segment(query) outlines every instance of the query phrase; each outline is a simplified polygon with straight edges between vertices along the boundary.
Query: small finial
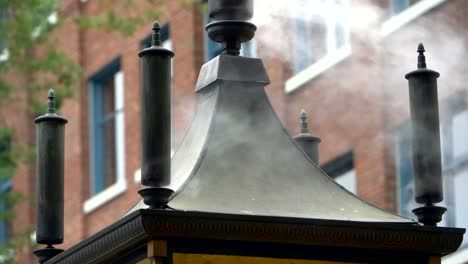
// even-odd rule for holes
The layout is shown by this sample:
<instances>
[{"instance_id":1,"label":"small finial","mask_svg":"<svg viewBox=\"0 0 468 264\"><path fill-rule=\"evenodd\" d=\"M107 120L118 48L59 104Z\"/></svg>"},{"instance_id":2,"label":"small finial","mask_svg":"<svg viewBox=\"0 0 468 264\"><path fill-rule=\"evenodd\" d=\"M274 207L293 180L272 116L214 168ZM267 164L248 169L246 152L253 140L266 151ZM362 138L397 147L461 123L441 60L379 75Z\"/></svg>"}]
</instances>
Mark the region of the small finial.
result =
<instances>
[{"instance_id":1,"label":"small finial","mask_svg":"<svg viewBox=\"0 0 468 264\"><path fill-rule=\"evenodd\" d=\"M161 28L159 23L158 21L154 21L152 29L153 30L152 39L152 46L161 46L160 31Z\"/></svg>"},{"instance_id":2,"label":"small finial","mask_svg":"<svg viewBox=\"0 0 468 264\"><path fill-rule=\"evenodd\" d=\"M50 89L48 93L48 113L56 113L55 102L55 93L53 89Z\"/></svg>"},{"instance_id":3,"label":"small finial","mask_svg":"<svg viewBox=\"0 0 468 264\"><path fill-rule=\"evenodd\" d=\"M305 110L303 108L301 112L300 111L301 128L301 134L304 134L309 133L307 119L307 115Z\"/></svg>"},{"instance_id":4,"label":"small finial","mask_svg":"<svg viewBox=\"0 0 468 264\"><path fill-rule=\"evenodd\" d=\"M418 46L417 52L419 53L418 58L418 68L425 68L427 67L425 58L424 54L425 50L423 45L421 42Z\"/></svg>"}]
</instances>

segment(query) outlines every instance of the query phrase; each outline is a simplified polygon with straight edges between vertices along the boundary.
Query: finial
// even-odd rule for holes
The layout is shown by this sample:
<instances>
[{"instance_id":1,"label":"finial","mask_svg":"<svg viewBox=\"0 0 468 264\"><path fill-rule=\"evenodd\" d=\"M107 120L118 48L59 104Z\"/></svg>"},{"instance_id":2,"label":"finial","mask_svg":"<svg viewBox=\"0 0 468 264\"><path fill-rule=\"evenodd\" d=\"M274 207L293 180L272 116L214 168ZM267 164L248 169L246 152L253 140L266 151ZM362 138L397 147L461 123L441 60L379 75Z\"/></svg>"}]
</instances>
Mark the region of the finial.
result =
<instances>
[{"instance_id":1,"label":"finial","mask_svg":"<svg viewBox=\"0 0 468 264\"><path fill-rule=\"evenodd\" d=\"M305 110L303 108L301 112L300 111L301 128L301 134L305 134L309 133L307 119L307 115Z\"/></svg>"},{"instance_id":2,"label":"finial","mask_svg":"<svg viewBox=\"0 0 468 264\"><path fill-rule=\"evenodd\" d=\"M250 40L253 38L257 27L253 24L243 20L250 19L253 15L253 0L238 0L234 1L230 0L208 0L208 13L211 18L218 21L208 24L205 28L210 39L214 41L222 44L223 54L238 56L240 54L241 44Z\"/></svg>"},{"instance_id":3,"label":"finial","mask_svg":"<svg viewBox=\"0 0 468 264\"><path fill-rule=\"evenodd\" d=\"M303 108L300 113L300 117L301 129L300 134L294 137L294 139L298 145L313 162L317 165L319 165L319 155L318 146L321 141L319 137L314 136L309 133L307 118L307 113Z\"/></svg>"},{"instance_id":4,"label":"finial","mask_svg":"<svg viewBox=\"0 0 468 264\"><path fill-rule=\"evenodd\" d=\"M50 89L48 93L48 113L54 114L55 112L56 114L55 101L55 93L53 89Z\"/></svg>"},{"instance_id":5,"label":"finial","mask_svg":"<svg viewBox=\"0 0 468 264\"><path fill-rule=\"evenodd\" d=\"M424 53L425 51L424 47L422 43L421 42L418 46L417 52L419 53L418 58L418 68L426 68L427 65L426 64Z\"/></svg>"},{"instance_id":6,"label":"finial","mask_svg":"<svg viewBox=\"0 0 468 264\"><path fill-rule=\"evenodd\" d=\"M152 29L153 30L152 39L152 46L161 46L160 31L161 28L159 23L158 21L154 21Z\"/></svg>"}]
</instances>

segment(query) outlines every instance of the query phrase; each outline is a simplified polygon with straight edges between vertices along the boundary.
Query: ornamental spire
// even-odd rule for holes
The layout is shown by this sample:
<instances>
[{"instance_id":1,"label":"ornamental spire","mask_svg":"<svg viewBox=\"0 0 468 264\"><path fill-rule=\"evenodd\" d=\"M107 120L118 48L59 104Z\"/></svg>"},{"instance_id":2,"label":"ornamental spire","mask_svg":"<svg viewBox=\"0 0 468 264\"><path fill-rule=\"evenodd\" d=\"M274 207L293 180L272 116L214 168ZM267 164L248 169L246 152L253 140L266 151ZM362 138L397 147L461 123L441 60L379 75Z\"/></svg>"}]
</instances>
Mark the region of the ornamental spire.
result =
<instances>
[{"instance_id":1,"label":"ornamental spire","mask_svg":"<svg viewBox=\"0 0 468 264\"><path fill-rule=\"evenodd\" d=\"M424 47L422 43L421 42L418 46L417 52L419 53L418 58L418 63L417 67L420 69L421 68L425 68L427 67L424 53L425 51Z\"/></svg>"},{"instance_id":2,"label":"ornamental spire","mask_svg":"<svg viewBox=\"0 0 468 264\"><path fill-rule=\"evenodd\" d=\"M55 93L53 89L50 89L48 93L48 113L53 114L57 113L56 112L55 95Z\"/></svg>"}]
</instances>

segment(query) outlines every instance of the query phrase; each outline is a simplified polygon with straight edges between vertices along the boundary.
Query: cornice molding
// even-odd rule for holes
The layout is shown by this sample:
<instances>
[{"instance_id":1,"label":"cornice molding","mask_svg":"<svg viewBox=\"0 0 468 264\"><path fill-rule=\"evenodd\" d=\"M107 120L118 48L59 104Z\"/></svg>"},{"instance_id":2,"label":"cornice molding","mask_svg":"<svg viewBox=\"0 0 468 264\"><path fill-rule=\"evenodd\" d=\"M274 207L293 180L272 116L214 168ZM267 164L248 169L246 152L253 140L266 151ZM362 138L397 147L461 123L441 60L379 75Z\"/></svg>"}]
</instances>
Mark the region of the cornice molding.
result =
<instances>
[{"instance_id":1,"label":"cornice molding","mask_svg":"<svg viewBox=\"0 0 468 264\"><path fill-rule=\"evenodd\" d=\"M372 223L279 217L263 216L235 215L214 213L141 209L126 216L114 224L72 247L50 260L46 264L59 263L106 263L147 242L149 238L180 239L198 239L292 244L316 246L326 246L399 251L421 253L434 256L442 256L454 252L460 246L465 229L418 226L414 224Z\"/></svg>"}]
</instances>

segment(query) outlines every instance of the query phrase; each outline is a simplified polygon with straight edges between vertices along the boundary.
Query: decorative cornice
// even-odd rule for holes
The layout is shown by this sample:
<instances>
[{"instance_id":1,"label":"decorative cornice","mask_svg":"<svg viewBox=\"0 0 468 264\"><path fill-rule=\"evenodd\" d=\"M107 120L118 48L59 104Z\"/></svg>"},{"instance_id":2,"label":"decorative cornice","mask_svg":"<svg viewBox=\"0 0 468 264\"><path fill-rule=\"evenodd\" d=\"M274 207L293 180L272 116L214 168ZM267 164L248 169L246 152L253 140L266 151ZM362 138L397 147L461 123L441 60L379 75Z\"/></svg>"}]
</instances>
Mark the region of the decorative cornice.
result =
<instances>
[{"instance_id":1,"label":"decorative cornice","mask_svg":"<svg viewBox=\"0 0 468 264\"><path fill-rule=\"evenodd\" d=\"M89 263L105 263L106 259L111 259L116 256L121 252L130 251L139 242L144 240L147 236L142 223L141 215L137 212L122 219L92 236L80 242L74 246L48 261L47 264L58 263L64 264Z\"/></svg>"},{"instance_id":2,"label":"decorative cornice","mask_svg":"<svg viewBox=\"0 0 468 264\"><path fill-rule=\"evenodd\" d=\"M275 243L318 246L326 246L399 251L421 253L429 255L445 255L456 251L462 241L465 229L420 226L413 224L373 223L309 219L282 217L238 215L213 213L142 209L127 216L105 229L69 249L50 260L46 264L59 263L106 263L143 244L150 238L178 238Z\"/></svg>"},{"instance_id":3,"label":"decorative cornice","mask_svg":"<svg viewBox=\"0 0 468 264\"><path fill-rule=\"evenodd\" d=\"M357 222L280 217L262 216L233 215L197 212L174 212L162 215L160 211L142 210L145 229L152 237L179 237L201 239L214 239L256 242L266 242L308 245L360 248L388 250L414 251L428 253L435 255L444 255L449 254L457 250L463 239L464 229L454 228L428 227L411 224Z\"/></svg>"}]
</instances>

